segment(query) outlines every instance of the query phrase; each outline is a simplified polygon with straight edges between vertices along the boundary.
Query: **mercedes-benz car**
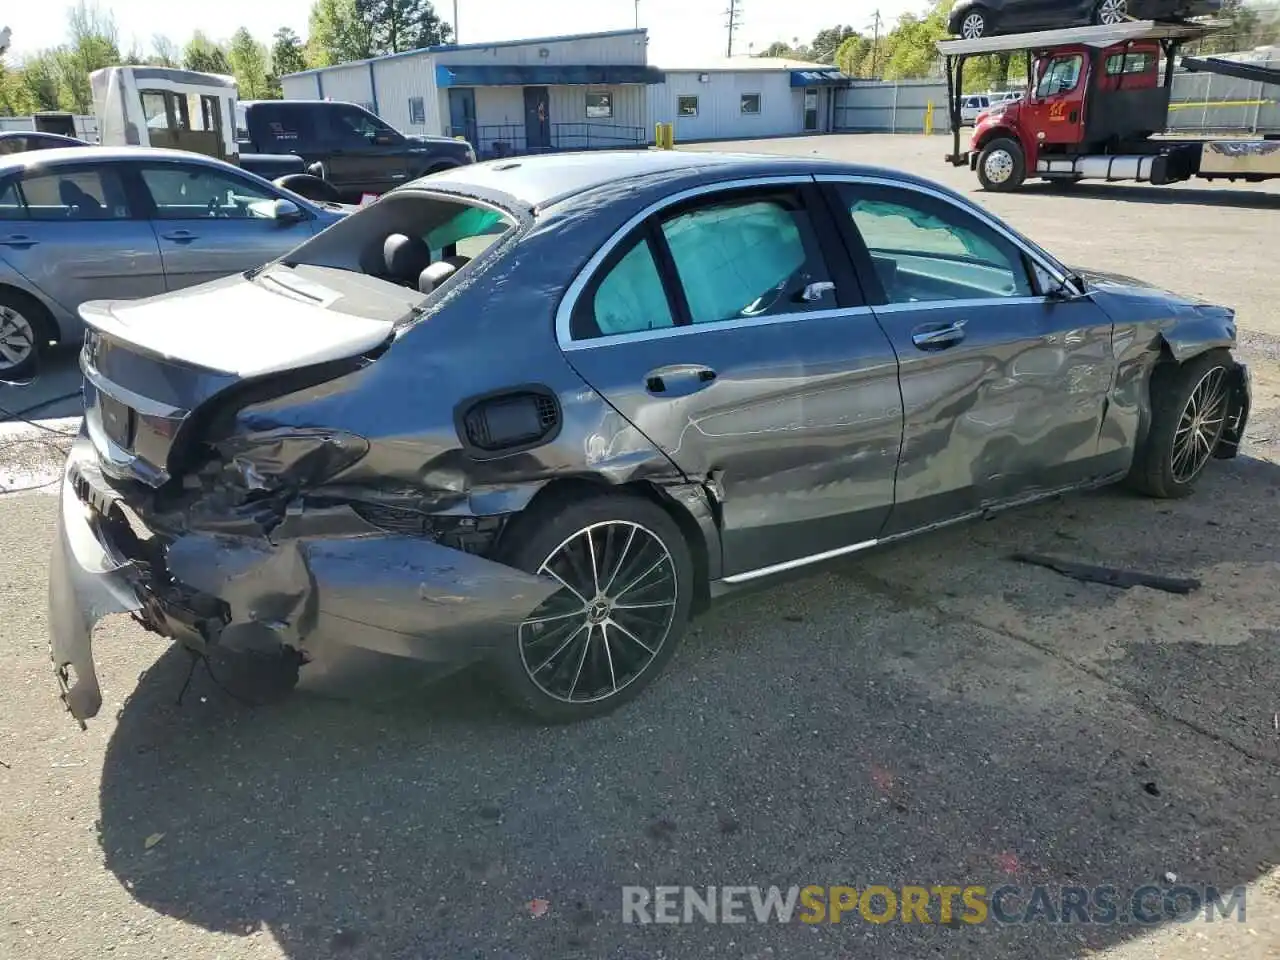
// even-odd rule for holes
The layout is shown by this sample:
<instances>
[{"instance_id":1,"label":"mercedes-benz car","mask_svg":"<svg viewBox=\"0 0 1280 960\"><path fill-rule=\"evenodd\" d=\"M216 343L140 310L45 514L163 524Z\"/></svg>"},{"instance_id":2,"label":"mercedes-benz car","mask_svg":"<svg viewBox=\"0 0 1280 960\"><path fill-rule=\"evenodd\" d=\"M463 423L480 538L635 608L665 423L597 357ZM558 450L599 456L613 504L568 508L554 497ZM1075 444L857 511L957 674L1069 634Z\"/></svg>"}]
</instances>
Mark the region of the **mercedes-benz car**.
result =
<instances>
[{"instance_id":1,"label":"mercedes-benz car","mask_svg":"<svg viewBox=\"0 0 1280 960\"><path fill-rule=\"evenodd\" d=\"M86 418L66 464L48 589L53 661L66 705L83 722L102 705L89 634L99 617L129 610L152 632L289 688L376 694L412 664L435 676L483 661L513 701L545 721L569 721L609 711L637 695L671 661L691 616L727 592L948 524L1061 493L1123 481L1156 498L1188 495L1211 459L1235 456L1249 412L1248 371L1233 358L1233 310L1070 267L966 197L905 173L816 159L657 151L550 155L481 163L432 176L396 190L266 266L171 295L84 305Z\"/></svg>"},{"instance_id":2,"label":"mercedes-benz car","mask_svg":"<svg viewBox=\"0 0 1280 960\"><path fill-rule=\"evenodd\" d=\"M1218 14L1222 6L1221 0L1069 0L1065 2L1046 2L1042 0L959 0L952 8L948 18L948 32L966 40L988 36L1098 24L1112 25L1128 20L1177 20Z\"/></svg>"}]
</instances>

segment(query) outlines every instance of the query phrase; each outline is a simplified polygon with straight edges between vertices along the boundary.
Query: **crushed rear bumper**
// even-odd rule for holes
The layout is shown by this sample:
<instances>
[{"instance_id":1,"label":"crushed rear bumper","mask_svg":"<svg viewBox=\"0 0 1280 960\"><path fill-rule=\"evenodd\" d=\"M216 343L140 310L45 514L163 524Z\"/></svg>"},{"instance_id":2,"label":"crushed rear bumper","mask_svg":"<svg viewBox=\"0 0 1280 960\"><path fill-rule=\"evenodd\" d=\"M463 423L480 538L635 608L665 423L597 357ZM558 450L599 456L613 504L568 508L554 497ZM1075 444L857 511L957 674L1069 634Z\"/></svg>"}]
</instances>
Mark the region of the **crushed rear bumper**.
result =
<instances>
[{"instance_id":1,"label":"crushed rear bumper","mask_svg":"<svg viewBox=\"0 0 1280 960\"><path fill-rule=\"evenodd\" d=\"M254 662L292 659L298 687L341 696L374 696L411 661L444 673L485 657L499 643L514 638L518 624L559 587L553 582L420 537L385 533L345 508L295 512L268 540L190 531L172 538L147 530L120 493L101 473L92 443L83 433L73 445L64 473L50 575L49 598L50 650L64 705L81 724L97 714L103 702L92 651L93 626L108 614L130 612L147 628L202 655L214 651L258 656Z\"/></svg>"}]
</instances>

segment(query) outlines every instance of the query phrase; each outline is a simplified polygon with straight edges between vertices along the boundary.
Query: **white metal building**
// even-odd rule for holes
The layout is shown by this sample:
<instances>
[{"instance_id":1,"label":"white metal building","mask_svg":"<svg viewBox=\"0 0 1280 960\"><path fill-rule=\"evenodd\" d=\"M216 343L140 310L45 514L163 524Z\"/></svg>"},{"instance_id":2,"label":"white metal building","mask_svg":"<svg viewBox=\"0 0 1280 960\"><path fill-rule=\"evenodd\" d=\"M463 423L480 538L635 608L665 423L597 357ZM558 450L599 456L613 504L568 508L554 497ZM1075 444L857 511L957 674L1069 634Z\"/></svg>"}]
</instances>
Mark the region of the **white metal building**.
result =
<instances>
[{"instance_id":1,"label":"white metal building","mask_svg":"<svg viewBox=\"0 0 1280 960\"><path fill-rule=\"evenodd\" d=\"M648 118L651 125L660 122L673 123L676 142L781 136L834 130L835 91L848 85L850 78L831 66L784 59L749 57L733 57L708 66L663 68L665 80L648 88Z\"/></svg>"},{"instance_id":2,"label":"white metal building","mask_svg":"<svg viewBox=\"0 0 1280 960\"><path fill-rule=\"evenodd\" d=\"M641 29L483 44L447 45L289 75L282 78L283 93L287 99L329 99L360 103L396 128L410 134L465 136L482 154L639 145L650 140L645 87L661 80L661 74L646 65L647 32Z\"/></svg>"}]
</instances>

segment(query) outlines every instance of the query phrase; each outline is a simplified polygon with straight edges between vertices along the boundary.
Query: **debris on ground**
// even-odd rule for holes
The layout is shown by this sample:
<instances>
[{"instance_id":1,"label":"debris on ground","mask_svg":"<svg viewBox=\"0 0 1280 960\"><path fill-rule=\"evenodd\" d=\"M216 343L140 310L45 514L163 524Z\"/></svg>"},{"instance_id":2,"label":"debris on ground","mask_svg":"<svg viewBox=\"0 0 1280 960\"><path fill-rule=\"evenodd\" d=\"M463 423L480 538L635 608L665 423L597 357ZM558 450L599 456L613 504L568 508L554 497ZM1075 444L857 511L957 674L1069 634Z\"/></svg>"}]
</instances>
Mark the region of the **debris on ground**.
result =
<instances>
[{"instance_id":1,"label":"debris on ground","mask_svg":"<svg viewBox=\"0 0 1280 960\"><path fill-rule=\"evenodd\" d=\"M1141 571L1102 566L1037 554L1016 553L1009 556L1012 561L1045 567L1068 577L1084 582L1092 582L1125 589L1135 586L1143 586L1175 594L1187 594L1202 586L1199 579L1170 577Z\"/></svg>"}]
</instances>

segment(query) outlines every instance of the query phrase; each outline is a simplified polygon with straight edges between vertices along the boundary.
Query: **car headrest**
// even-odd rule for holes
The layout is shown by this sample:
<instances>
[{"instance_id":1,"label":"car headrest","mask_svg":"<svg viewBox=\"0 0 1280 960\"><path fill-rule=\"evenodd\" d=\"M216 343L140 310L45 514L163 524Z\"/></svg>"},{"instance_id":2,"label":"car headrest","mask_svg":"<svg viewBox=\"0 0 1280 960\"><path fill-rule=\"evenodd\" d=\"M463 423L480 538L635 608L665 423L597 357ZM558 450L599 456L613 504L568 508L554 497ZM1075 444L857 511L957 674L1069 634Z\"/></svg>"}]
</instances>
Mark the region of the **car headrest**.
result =
<instances>
[{"instance_id":1,"label":"car headrest","mask_svg":"<svg viewBox=\"0 0 1280 960\"><path fill-rule=\"evenodd\" d=\"M421 293L428 294L441 285L459 269L456 264L444 260L431 264L421 271L418 281L418 288Z\"/></svg>"},{"instance_id":2,"label":"car headrest","mask_svg":"<svg viewBox=\"0 0 1280 960\"><path fill-rule=\"evenodd\" d=\"M431 252L425 241L420 238L397 233L386 237L383 246L384 266L391 277L406 283L415 283L422 271L431 263Z\"/></svg>"}]
</instances>

